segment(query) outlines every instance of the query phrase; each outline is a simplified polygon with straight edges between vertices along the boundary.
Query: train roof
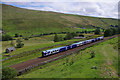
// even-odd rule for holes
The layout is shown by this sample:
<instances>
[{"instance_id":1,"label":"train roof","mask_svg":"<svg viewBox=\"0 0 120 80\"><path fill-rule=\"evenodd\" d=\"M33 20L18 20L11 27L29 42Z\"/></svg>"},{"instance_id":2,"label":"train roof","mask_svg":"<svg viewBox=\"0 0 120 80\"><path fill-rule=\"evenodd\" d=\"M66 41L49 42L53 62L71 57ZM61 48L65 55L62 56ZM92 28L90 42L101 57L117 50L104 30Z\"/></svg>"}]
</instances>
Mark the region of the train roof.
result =
<instances>
[{"instance_id":1,"label":"train roof","mask_svg":"<svg viewBox=\"0 0 120 80\"><path fill-rule=\"evenodd\" d=\"M61 47L60 47L47 50L45 51L51 51L60 49L64 47L67 47L65 46Z\"/></svg>"}]
</instances>

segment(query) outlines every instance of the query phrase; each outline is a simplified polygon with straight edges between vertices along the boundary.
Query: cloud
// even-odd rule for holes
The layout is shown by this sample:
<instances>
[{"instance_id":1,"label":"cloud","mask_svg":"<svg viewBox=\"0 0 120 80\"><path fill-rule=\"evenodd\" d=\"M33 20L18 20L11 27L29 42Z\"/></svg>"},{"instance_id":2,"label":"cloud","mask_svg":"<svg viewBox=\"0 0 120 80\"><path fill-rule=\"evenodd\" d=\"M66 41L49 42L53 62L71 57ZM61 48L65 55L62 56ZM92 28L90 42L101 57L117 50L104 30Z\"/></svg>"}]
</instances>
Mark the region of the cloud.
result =
<instances>
[{"instance_id":1,"label":"cloud","mask_svg":"<svg viewBox=\"0 0 120 80\"><path fill-rule=\"evenodd\" d=\"M119 0L1 0L1 2L109 2L107 3L112 2L119 2Z\"/></svg>"},{"instance_id":2,"label":"cloud","mask_svg":"<svg viewBox=\"0 0 120 80\"><path fill-rule=\"evenodd\" d=\"M90 2L92 1L88 2L5 2L3 3L7 4L23 8L36 10L49 11L59 12L63 13L72 14L82 15L89 16L101 17L114 18L118 18L118 3L113 0L110 0L110 2L103 2L106 0L99 0L102 2ZM117 0L115 0L115 1L119 1ZM78 0L74 0L76 1ZM93 1L95 0L91 0Z\"/></svg>"}]
</instances>

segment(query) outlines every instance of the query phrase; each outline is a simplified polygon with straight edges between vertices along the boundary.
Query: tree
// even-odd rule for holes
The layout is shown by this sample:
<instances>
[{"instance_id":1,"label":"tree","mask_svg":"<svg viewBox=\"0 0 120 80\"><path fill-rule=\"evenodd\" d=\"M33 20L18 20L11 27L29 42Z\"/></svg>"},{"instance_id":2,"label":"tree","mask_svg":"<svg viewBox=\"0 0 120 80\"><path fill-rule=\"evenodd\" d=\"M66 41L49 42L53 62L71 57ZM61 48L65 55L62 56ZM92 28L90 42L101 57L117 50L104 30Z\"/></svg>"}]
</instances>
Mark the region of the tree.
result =
<instances>
[{"instance_id":1,"label":"tree","mask_svg":"<svg viewBox=\"0 0 120 80\"><path fill-rule=\"evenodd\" d=\"M9 67L2 67L2 79L4 80L8 79L13 78L16 76L17 76L18 72L14 69Z\"/></svg>"},{"instance_id":2,"label":"tree","mask_svg":"<svg viewBox=\"0 0 120 80\"><path fill-rule=\"evenodd\" d=\"M100 30L101 29L97 28L94 33L94 34L99 35L100 34Z\"/></svg>"},{"instance_id":3,"label":"tree","mask_svg":"<svg viewBox=\"0 0 120 80\"><path fill-rule=\"evenodd\" d=\"M15 34L15 37L19 37L19 34Z\"/></svg>"},{"instance_id":4,"label":"tree","mask_svg":"<svg viewBox=\"0 0 120 80\"><path fill-rule=\"evenodd\" d=\"M118 34L120 34L120 27L118 27L117 32L118 30Z\"/></svg>"},{"instance_id":5,"label":"tree","mask_svg":"<svg viewBox=\"0 0 120 80\"><path fill-rule=\"evenodd\" d=\"M64 40L68 40L73 38L73 35L71 33L67 33L64 39Z\"/></svg>"},{"instance_id":6,"label":"tree","mask_svg":"<svg viewBox=\"0 0 120 80\"><path fill-rule=\"evenodd\" d=\"M11 46L15 46L15 44L13 40L11 42Z\"/></svg>"},{"instance_id":7,"label":"tree","mask_svg":"<svg viewBox=\"0 0 120 80\"><path fill-rule=\"evenodd\" d=\"M18 39L16 40L17 44L16 47L19 48L23 47L24 45L20 39Z\"/></svg>"},{"instance_id":8,"label":"tree","mask_svg":"<svg viewBox=\"0 0 120 80\"><path fill-rule=\"evenodd\" d=\"M90 54L92 59L93 58L95 57L95 52L93 50Z\"/></svg>"},{"instance_id":9,"label":"tree","mask_svg":"<svg viewBox=\"0 0 120 80\"><path fill-rule=\"evenodd\" d=\"M12 36L5 34L7 35L3 35L2 37L2 41L6 41L14 39L11 37Z\"/></svg>"},{"instance_id":10,"label":"tree","mask_svg":"<svg viewBox=\"0 0 120 80\"><path fill-rule=\"evenodd\" d=\"M27 37L25 37L24 40L29 40L29 38Z\"/></svg>"},{"instance_id":11,"label":"tree","mask_svg":"<svg viewBox=\"0 0 120 80\"><path fill-rule=\"evenodd\" d=\"M111 28L112 32L112 36L113 35L117 34L117 29L115 28Z\"/></svg>"},{"instance_id":12,"label":"tree","mask_svg":"<svg viewBox=\"0 0 120 80\"><path fill-rule=\"evenodd\" d=\"M113 32L111 29L106 29L104 33L104 35L105 37L112 36Z\"/></svg>"},{"instance_id":13,"label":"tree","mask_svg":"<svg viewBox=\"0 0 120 80\"><path fill-rule=\"evenodd\" d=\"M59 38L57 34L55 34L54 38L54 42L58 42L59 40Z\"/></svg>"},{"instance_id":14,"label":"tree","mask_svg":"<svg viewBox=\"0 0 120 80\"><path fill-rule=\"evenodd\" d=\"M23 37L23 35L20 35L20 37Z\"/></svg>"}]
</instances>

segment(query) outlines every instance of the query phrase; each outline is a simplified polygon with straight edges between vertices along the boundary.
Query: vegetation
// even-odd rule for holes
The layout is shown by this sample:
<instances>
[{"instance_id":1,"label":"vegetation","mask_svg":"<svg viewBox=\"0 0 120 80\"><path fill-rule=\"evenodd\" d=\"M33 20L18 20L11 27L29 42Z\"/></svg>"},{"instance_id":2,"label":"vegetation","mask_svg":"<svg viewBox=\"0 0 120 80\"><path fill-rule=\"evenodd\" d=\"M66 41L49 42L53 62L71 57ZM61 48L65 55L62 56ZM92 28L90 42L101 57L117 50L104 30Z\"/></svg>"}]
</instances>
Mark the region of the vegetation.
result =
<instances>
[{"instance_id":1,"label":"vegetation","mask_svg":"<svg viewBox=\"0 0 120 80\"><path fill-rule=\"evenodd\" d=\"M119 34L119 32L118 28L108 28L110 29L106 29L104 33L105 38L106 37L111 36L117 34Z\"/></svg>"},{"instance_id":2,"label":"vegetation","mask_svg":"<svg viewBox=\"0 0 120 80\"><path fill-rule=\"evenodd\" d=\"M4 32L7 33L12 36L16 36L14 35L17 34L25 36L37 35L42 34L54 33L65 32L71 32L78 31L77 27L78 28L84 28L89 29L87 28L93 29L98 28L96 27L105 28L109 28L114 26L118 24L118 23L117 19L104 18L100 18L84 16L68 14L65 14L53 12L42 11L34 10L29 10L21 8L14 7L9 5L2 4L3 12L3 18L2 16L3 23L2 27ZM54 20L53 18L54 16Z\"/></svg>"},{"instance_id":3,"label":"vegetation","mask_svg":"<svg viewBox=\"0 0 120 80\"><path fill-rule=\"evenodd\" d=\"M2 35L2 41L6 41L14 39L9 35L5 34L6 35Z\"/></svg>"},{"instance_id":4,"label":"vegetation","mask_svg":"<svg viewBox=\"0 0 120 80\"><path fill-rule=\"evenodd\" d=\"M94 33L98 35L102 32L99 30L101 29L97 28Z\"/></svg>"},{"instance_id":5,"label":"vegetation","mask_svg":"<svg viewBox=\"0 0 120 80\"><path fill-rule=\"evenodd\" d=\"M27 72L27 73L20 76L18 77L21 78L118 78L117 72L118 70L118 52L117 48L114 47L117 46L118 46L118 38L113 38L115 39L108 40L104 42L100 43L81 51L77 53L75 53L62 59L46 64L31 70L32 71ZM96 57L89 59L92 56L90 55L94 50L95 56Z\"/></svg>"},{"instance_id":6,"label":"vegetation","mask_svg":"<svg viewBox=\"0 0 120 80\"><path fill-rule=\"evenodd\" d=\"M67 33L64 39L64 40L68 40L74 38L72 37L78 36L77 33L71 32L73 33Z\"/></svg>"},{"instance_id":7,"label":"vegetation","mask_svg":"<svg viewBox=\"0 0 120 80\"><path fill-rule=\"evenodd\" d=\"M19 34L15 34L15 37L19 37Z\"/></svg>"},{"instance_id":8,"label":"vegetation","mask_svg":"<svg viewBox=\"0 0 120 80\"><path fill-rule=\"evenodd\" d=\"M17 48L17 49L8 55L12 56L15 56L13 57L10 59L3 61L3 65L6 66L17 64L22 62L36 58L42 56L41 52L44 50L45 50L58 47L64 46L74 43L78 41L84 40L87 38L81 39L75 39L67 40L53 43L55 42L51 41L54 39L54 35L48 35L44 36L32 38L29 39L31 40L25 41L27 40L23 40L24 45L25 43L24 47L20 48ZM7 47L11 47L10 42L11 41L6 41L8 42L3 42L3 50L4 52ZM95 36L88 37L88 39L98 37L98 35L93 35ZM3 54L3 58L2 56L2 58L4 59L7 57L5 56L4 55L6 55L7 54ZM60 33L59 36L64 36L62 37L66 36L63 34L61 35ZM87 35L84 36L86 37L90 35L91 34L87 34ZM43 49L40 48L44 48L45 49ZM50 47L53 46L55 47ZM38 49L42 49L41 50L40 50ZM13 55L18 55L16 56ZM6 45L8 46L5 46ZM47 48L48 47L50 48Z\"/></svg>"},{"instance_id":9,"label":"vegetation","mask_svg":"<svg viewBox=\"0 0 120 80\"><path fill-rule=\"evenodd\" d=\"M17 39L16 42L17 42L17 46L15 47L20 48L24 46L24 45L20 39Z\"/></svg>"},{"instance_id":10,"label":"vegetation","mask_svg":"<svg viewBox=\"0 0 120 80\"><path fill-rule=\"evenodd\" d=\"M90 54L92 59L93 58L95 57L95 52L93 50Z\"/></svg>"},{"instance_id":11,"label":"vegetation","mask_svg":"<svg viewBox=\"0 0 120 80\"><path fill-rule=\"evenodd\" d=\"M13 78L16 76L17 76L18 73L17 70L14 69L9 67L2 67L2 79L5 80Z\"/></svg>"},{"instance_id":12,"label":"vegetation","mask_svg":"<svg viewBox=\"0 0 120 80\"><path fill-rule=\"evenodd\" d=\"M57 34L55 34L54 38L54 42L58 42L59 40L59 38Z\"/></svg>"},{"instance_id":13,"label":"vegetation","mask_svg":"<svg viewBox=\"0 0 120 80\"><path fill-rule=\"evenodd\" d=\"M25 37L24 40L29 40L29 38L27 37Z\"/></svg>"}]
</instances>

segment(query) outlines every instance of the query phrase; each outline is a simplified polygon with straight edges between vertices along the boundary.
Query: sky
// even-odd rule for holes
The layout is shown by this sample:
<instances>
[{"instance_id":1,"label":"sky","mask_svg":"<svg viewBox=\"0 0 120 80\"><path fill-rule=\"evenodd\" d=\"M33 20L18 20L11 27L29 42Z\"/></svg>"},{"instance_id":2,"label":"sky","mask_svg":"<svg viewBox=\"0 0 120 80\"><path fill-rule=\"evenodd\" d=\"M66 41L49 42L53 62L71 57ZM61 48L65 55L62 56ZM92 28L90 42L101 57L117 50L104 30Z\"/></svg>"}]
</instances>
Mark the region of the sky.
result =
<instances>
[{"instance_id":1,"label":"sky","mask_svg":"<svg viewBox=\"0 0 120 80\"><path fill-rule=\"evenodd\" d=\"M118 4L119 0L97 0L99 1L95 0L83 0L85 1L81 0L17 0L19 1L15 0L2 0L1 2L5 4L11 5L22 8L30 9L35 10L50 11L63 13L70 14L82 15L87 16L99 17L112 18L118 18Z\"/></svg>"}]
</instances>

